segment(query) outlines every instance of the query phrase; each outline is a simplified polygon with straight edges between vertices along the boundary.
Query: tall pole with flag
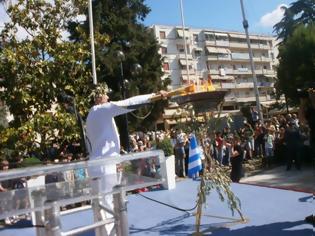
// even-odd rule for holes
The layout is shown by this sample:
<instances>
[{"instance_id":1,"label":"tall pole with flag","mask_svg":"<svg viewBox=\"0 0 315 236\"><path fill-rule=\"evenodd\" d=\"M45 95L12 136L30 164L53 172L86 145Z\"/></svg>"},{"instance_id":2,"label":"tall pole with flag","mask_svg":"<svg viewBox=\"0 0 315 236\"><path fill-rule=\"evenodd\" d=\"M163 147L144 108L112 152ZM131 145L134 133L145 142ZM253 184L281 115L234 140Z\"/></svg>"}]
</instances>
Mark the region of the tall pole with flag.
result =
<instances>
[{"instance_id":1,"label":"tall pole with flag","mask_svg":"<svg viewBox=\"0 0 315 236\"><path fill-rule=\"evenodd\" d=\"M196 136L193 133L190 138L189 154L188 165L188 175L190 178L194 178L198 176L199 171L203 170L202 169L202 165L200 149L197 142Z\"/></svg>"}]
</instances>

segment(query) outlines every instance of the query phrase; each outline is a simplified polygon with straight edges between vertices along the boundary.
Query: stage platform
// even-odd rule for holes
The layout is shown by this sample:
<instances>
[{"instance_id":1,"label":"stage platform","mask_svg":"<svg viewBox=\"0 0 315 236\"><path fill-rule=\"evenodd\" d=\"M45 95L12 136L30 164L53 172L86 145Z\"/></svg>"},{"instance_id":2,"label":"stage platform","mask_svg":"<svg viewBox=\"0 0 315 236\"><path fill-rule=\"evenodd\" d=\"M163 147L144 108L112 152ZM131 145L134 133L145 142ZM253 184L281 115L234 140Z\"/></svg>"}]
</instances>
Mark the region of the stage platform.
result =
<instances>
[{"instance_id":1,"label":"stage platform","mask_svg":"<svg viewBox=\"0 0 315 236\"><path fill-rule=\"evenodd\" d=\"M233 217L226 203L220 201L218 196L215 191L211 193L207 200L207 207L203 209L203 215L201 225L201 230L204 235L227 236L225 235L242 236L303 236L314 235L313 226L308 224L304 223L305 216L315 213L315 200L312 194L308 193L272 188L242 184L232 184L233 192L241 199L242 211L247 221L244 223L239 221L240 217L236 213ZM189 179L185 179L177 183L176 189L170 190L161 190L136 194L128 195L128 214L130 235L138 236L143 235L192 235L195 230L195 218L194 214L195 210L189 211L181 211L155 202L144 197L148 197L179 208L186 209L191 209L196 205L197 191L200 182ZM62 224L64 229L70 229L74 227L85 225L90 222L92 218L92 213L90 209L62 216ZM0 228L0 236L15 236L19 235L28 236L35 235L35 228L30 226L30 222L25 221L22 221L12 226ZM94 235L94 232L87 232L81 235L87 236Z\"/></svg>"}]
</instances>

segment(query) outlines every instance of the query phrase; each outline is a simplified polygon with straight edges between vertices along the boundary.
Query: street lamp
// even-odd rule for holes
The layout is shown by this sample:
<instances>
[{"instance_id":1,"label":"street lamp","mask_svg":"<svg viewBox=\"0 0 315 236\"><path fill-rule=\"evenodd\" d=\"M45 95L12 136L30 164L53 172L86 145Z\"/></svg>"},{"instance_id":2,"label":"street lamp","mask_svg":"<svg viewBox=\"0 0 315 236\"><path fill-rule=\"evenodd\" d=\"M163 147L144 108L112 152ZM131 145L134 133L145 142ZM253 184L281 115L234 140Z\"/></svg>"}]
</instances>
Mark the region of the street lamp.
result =
<instances>
[{"instance_id":1,"label":"street lamp","mask_svg":"<svg viewBox=\"0 0 315 236\"><path fill-rule=\"evenodd\" d=\"M125 99L126 97L126 86L129 82L128 80L124 78L123 63L124 60L125 62L125 54L121 51L117 51L116 55L120 63L120 81L119 81L121 92L122 98ZM122 146L127 150L125 151L130 152L129 134L128 125L128 117L126 113L125 115L123 115L124 118L122 130L120 133L121 134L121 138ZM141 73L142 71L142 66L139 64L134 64L131 72L133 75L137 75Z\"/></svg>"}]
</instances>

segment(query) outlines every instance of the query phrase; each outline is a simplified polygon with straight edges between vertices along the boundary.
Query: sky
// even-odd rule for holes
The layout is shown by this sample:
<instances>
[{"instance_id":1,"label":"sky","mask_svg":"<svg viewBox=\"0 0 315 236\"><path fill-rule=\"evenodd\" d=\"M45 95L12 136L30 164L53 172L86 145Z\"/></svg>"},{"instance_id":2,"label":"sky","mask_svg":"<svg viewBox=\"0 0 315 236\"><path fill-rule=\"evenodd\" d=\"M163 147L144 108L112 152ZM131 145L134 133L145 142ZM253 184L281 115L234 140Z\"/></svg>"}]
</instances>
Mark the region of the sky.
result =
<instances>
[{"instance_id":1,"label":"sky","mask_svg":"<svg viewBox=\"0 0 315 236\"><path fill-rule=\"evenodd\" d=\"M185 26L187 27L212 29L244 32L242 24L243 19L242 17L240 1L238 0L182 0ZM249 32L251 33L271 35L273 34L273 25L281 20L283 13L280 6L288 6L296 0L243 0L246 18L249 24ZM145 4L150 7L151 11L143 23L148 26L155 24L160 25L182 26L181 19L180 0L145 0Z\"/></svg>"},{"instance_id":2,"label":"sky","mask_svg":"<svg viewBox=\"0 0 315 236\"><path fill-rule=\"evenodd\" d=\"M185 25L187 27L212 29L244 32L242 24L242 17L240 4L240 0L182 0ZM271 26L280 21L283 15L283 10L281 10L281 6L288 6L296 0L243 0L244 4L245 12L246 17L249 23L249 33L272 35L273 30ZM143 23L147 26L150 26L154 24L161 25L181 26L180 0L144 0L144 3L152 10L145 19ZM0 4L0 29L4 22L8 21L8 17L4 9L4 5ZM21 38L25 37L26 32L20 31L20 36Z\"/></svg>"}]
</instances>

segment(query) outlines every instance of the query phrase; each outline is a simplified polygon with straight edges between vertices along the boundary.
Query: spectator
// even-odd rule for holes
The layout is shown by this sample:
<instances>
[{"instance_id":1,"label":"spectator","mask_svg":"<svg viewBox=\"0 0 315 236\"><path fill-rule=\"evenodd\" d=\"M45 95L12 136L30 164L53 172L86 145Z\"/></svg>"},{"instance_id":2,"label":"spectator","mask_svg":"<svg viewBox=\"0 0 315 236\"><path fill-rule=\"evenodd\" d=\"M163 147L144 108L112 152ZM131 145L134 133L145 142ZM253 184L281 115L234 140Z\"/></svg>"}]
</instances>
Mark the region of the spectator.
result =
<instances>
[{"instance_id":1,"label":"spectator","mask_svg":"<svg viewBox=\"0 0 315 236\"><path fill-rule=\"evenodd\" d=\"M221 132L216 132L215 137L216 154L217 160L218 161L220 165L222 165L223 155L223 138L221 136Z\"/></svg>"},{"instance_id":2,"label":"spectator","mask_svg":"<svg viewBox=\"0 0 315 236\"><path fill-rule=\"evenodd\" d=\"M254 125L258 122L259 118L259 115L255 107L251 107L250 111L251 109L251 117Z\"/></svg>"},{"instance_id":3,"label":"spectator","mask_svg":"<svg viewBox=\"0 0 315 236\"><path fill-rule=\"evenodd\" d=\"M287 129L285 130L284 139L286 145L287 155L287 170L290 170L292 166L292 162L294 161L296 169L300 170L301 167L300 166L299 153L298 153L300 145L300 136L299 132L295 126L296 125L292 122L289 122Z\"/></svg>"},{"instance_id":4,"label":"spectator","mask_svg":"<svg viewBox=\"0 0 315 236\"><path fill-rule=\"evenodd\" d=\"M266 167L271 167L272 161L274 154L273 149L274 151L274 139L275 141L274 134L274 130L272 129L268 129L268 133L265 136L265 151L266 157L265 155L266 161Z\"/></svg>"},{"instance_id":5,"label":"spectator","mask_svg":"<svg viewBox=\"0 0 315 236\"><path fill-rule=\"evenodd\" d=\"M247 157L248 159L252 159L254 148L254 132L250 124L246 122L244 124L244 131L243 129L244 136L246 143L246 150L248 155Z\"/></svg>"},{"instance_id":6,"label":"spectator","mask_svg":"<svg viewBox=\"0 0 315 236\"><path fill-rule=\"evenodd\" d=\"M186 176L185 169L185 150L184 148L185 144L185 140L183 135L179 135L177 138L177 142L175 146L175 171L177 176L180 177L184 177Z\"/></svg>"},{"instance_id":7,"label":"spectator","mask_svg":"<svg viewBox=\"0 0 315 236\"><path fill-rule=\"evenodd\" d=\"M231 151L231 167L232 165L231 174L231 178L232 182L236 182L238 183L241 178L243 174L242 161L243 163L243 150L241 146L241 142L239 137L235 136L234 139L233 145Z\"/></svg>"}]
</instances>

